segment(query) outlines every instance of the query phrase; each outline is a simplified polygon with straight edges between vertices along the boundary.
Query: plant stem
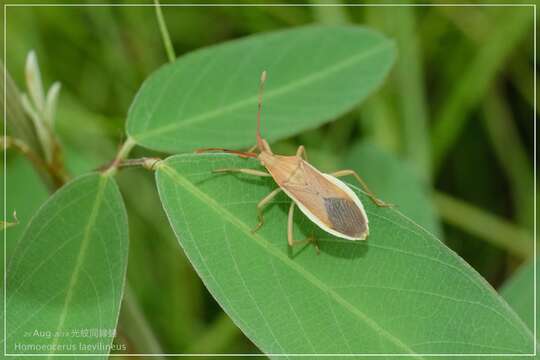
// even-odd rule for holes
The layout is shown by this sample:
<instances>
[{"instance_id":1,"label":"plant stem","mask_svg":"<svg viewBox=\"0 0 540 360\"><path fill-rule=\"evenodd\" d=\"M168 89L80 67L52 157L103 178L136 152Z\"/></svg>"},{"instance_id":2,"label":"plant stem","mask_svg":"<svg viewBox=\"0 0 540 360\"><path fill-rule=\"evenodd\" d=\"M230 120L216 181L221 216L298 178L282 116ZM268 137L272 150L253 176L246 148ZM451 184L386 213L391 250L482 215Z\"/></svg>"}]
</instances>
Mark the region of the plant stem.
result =
<instances>
[{"instance_id":1,"label":"plant stem","mask_svg":"<svg viewBox=\"0 0 540 360\"><path fill-rule=\"evenodd\" d=\"M129 153L136 144L134 140L132 138L128 137L118 152L115 158L109 167L105 170L103 174L106 176L110 176L114 174L121 163L128 155Z\"/></svg>"},{"instance_id":2,"label":"plant stem","mask_svg":"<svg viewBox=\"0 0 540 360\"><path fill-rule=\"evenodd\" d=\"M422 180L429 184L431 175L430 143L428 128L428 119L425 94L423 72L421 60L421 51L417 34L415 12L409 8L392 9L395 21L395 33L400 61L396 62L396 70L397 80L396 85L397 93L408 95L399 97L400 105L403 144L406 157L419 175Z\"/></svg>"},{"instance_id":3,"label":"plant stem","mask_svg":"<svg viewBox=\"0 0 540 360\"><path fill-rule=\"evenodd\" d=\"M55 190L61 187L67 180L67 178L65 174L52 165L47 163L36 153L23 141L19 139L7 136L6 137L2 136L0 139L0 148L5 149L11 148L18 151L29 160L40 174L44 174L46 178L53 183L46 182L51 188L51 190Z\"/></svg>"},{"instance_id":4,"label":"plant stem","mask_svg":"<svg viewBox=\"0 0 540 360\"><path fill-rule=\"evenodd\" d=\"M345 24L351 22L346 7L338 6L315 6L311 8L313 13L313 17L319 22L323 24L328 24L332 25L339 24ZM322 4L333 4L338 5L342 3L340 0L311 0L310 2L315 5Z\"/></svg>"},{"instance_id":5,"label":"plant stem","mask_svg":"<svg viewBox=\"0 0 540 360\"><path fill-rule=\"evenodd\" d=\"M13 221L9 222L10 221L0 221L0 230L3 230L16 225L20 222L19 221L17 217L16 211L13 211Z\"/></svg>"},{"instance_id":6,"label":"plant stem","mask_svg":"<svg viewBox=\"0 0 540 360\"><path fill-rule=\"evenodd\" d=\"M123 160L118 164L118 168L127 167L142 167L150 171L156 170L155 169L155 165L162 159L155 157L142 157L144 158L133 159L129 159Z\"/></svg>"},{"instance_id":7,"label":"plant stem","mask_svg":"<svg viewBox=\"0 0 540 360\"><path fill-rule=\"evenodd\" d=\"M446 194L440 193L434 193L434 200L442 218L448 223L460 228L489 242L497 247L502 248L519 257L525 259L533 256L533 239L529 232L505 220L488 213L461 200L453 198Z\"/></svg>"},{"instance_id":8,"label":"plant stem","mask_svg":"<svg viewBox=\"0 0 540 360\"><path fill-rule=\"evenodd\" d=\"M141 309L136 297L128 283L126 283L120 317L120 321L123 332L137 346L136 353L157 354L162 354L163 350L155 336ZM163 358L158 356L158 360Z\"/></svg>"},{"instance_id":9,"label":"plant stem","mask_svg":"<svg viewBox=\"0 0 540 360\"><path fill-rule=\"evenodd\" d=\"M159 1L160 0L154 0L155 7L156 11L156 14L164 45L167 53L168 59L171 63L175 61L176 57L172 43L170 37L163 15Z\"/></svg>"},{"instance_id":10,"label":"plant stem","mask_svg":"<svg viewBox=\"0 0 540 360\"><path fill-rule=\"evenodd\" d=\"M391 94L389 86L385 85L371 97L359 108L360 117L359 126L362 130L366 139L373 142L385 150L393 154L397 154L402 148L399 125L399 116L391 102ZM382 12L379 8L371 7L366 7L364 16L366 26L387 30L387 23L386 12Z\"/></svg>"}]
</instances>

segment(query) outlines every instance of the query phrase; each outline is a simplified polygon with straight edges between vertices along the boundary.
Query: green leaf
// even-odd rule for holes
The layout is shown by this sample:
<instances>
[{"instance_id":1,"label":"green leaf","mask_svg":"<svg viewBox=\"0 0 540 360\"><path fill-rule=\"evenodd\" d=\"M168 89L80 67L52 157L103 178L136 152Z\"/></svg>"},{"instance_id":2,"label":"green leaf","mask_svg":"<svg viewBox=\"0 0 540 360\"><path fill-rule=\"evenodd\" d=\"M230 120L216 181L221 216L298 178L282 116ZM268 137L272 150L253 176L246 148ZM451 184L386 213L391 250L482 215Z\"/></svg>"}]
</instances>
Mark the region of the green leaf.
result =
<instances>
[{"instance_id":1,"label":"green leaf","mask_svg":"<svg viewBox=\"0 0 540 360\"><path fill-rule=\"evenodd\" d=\"M349 110L379 86L392 65L395 55L393 43L378 33L365 28L350 26L316 27L313 26L253 36L193 52L156 71L141 87L129 111L127 123L127 133L139 144L149 148L171 152L190 151L199 147L228 147L235 148L254 145L255 139L258 82L263 69L269 72L264 96L263 125L263 135L271 141L287 137L331 120Z\"/></svg>"},{"instance_id":2,"label":"green leaf","mask_svg":"<svg viewBox=\"0 0 540 360\"><path fill-rule=\"evenodd\" d=\"M503 286L500 291L501 296L504 298L525 323L532 332L534 329L534 285L534 261L530 261L516 271L516 272ZM537 322L540 320L537 316Z\"/></svg>"},{"instance_id":3,"label":"green leaf","mask_svg":"<svg viewBox=\"0 0 540 360\"><path fill-rule=\"evenodd\" d=\"M365 180L376 196L389 203L396 205L398 210L408 217L440 238L442 234L439 218L431 201L429 191L409 164L380 149L377 145L367 142L358 142L351 149L345 159L345 166L357 171Z\"/></svg>"},{"instance_id":4,"label":"green leaf","mask_svg":"<svg viewBox=\"0 0 540 360\"><path fill-rule=\"evenodd\" d=\"M256 233L250 232L256 223L255 204L275 187L270 179L228 174L213 174L212 169L237 167L260 168L256 161L220 154L173 156L159 164L156 174L157 187L166 212L180 243L209 290L227 313L249 338L266 353L530 353L533 348L533 336L517 316L476 272L436 238L394 209L377 208L355 187L351 187L363 200L370 222L370 239L365 242L340 241L321 231L299 212L295 217L295 236L298 240L313 233L319 241L320 256L310 244L289 254L286 237L287 210L290 202L286 196L279 196L265 211L265 225Z\"/></svg>"},{"instance_id":5,"label":"green leaf","mask_svg":"<svg viewBox=\"0 0 540 360\"><path fill-rule=\"evenodd\" d=\"M128 239L126 213L121 196L113 179L94 173L76 179L58 191L44 204L33 218L14 252L8 267L6 316L7 324L7 352L32 354L43 353L108 354L113 337L110 332L116 328L127 263ZM110 331L105 336L93 334L97 331ZM89 331L90 335L86 336L80 331Z\"/></svg>"}]
</instances>

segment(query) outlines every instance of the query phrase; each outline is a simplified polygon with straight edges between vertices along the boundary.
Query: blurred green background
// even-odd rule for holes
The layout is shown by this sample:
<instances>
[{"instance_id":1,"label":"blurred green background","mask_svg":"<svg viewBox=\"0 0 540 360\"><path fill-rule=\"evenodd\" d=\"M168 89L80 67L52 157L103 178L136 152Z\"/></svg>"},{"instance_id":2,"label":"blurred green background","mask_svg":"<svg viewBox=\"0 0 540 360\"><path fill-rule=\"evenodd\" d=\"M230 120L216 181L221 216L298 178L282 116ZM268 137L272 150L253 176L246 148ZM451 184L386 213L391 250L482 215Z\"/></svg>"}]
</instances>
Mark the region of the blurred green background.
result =
<instances>
[{"instance_id":1,"label":"blurred green background","mask_svg":"<svg viewBox=\"0 0 540 360\"><path fill-rule=\"evenodd\" d=\"M366 139L414 173L440 218L441 238L497 289L532 252L533 232L534 79L533 7L268 7L189 7L162 8L177 56L202 47L252 34L314 23L351 23L372 27L397 41L398 59L383 87L350 113L322 127L276 144L273 151L291 154L300 143L307 147L311 161L324 172L343 168L353 156L357 142ZM153 6L105 7L11 7L7 8L6 60L8 72L19 89L24 89L24 62L29 50L35 49L46 87L56 80L62 83L56 126L70 176L75 176L110 162L124 139L124 123L130 103L144 79L167 60ZM132 352L146 351L223 353L258 352L221 311L186 260L166 220L156 193L152 174L139 169L122 170L118 177L128 210L131 238L128 273L130 305L123 308L117 342L124 342ZM8 150L7 171L7 213L15 209L22 223L8 232L8 255L32 214L48 196L48 190L26 160L17 153ZM380 178L367 177L375 193L386 182L384 169L379 169ZM131 157L153 155L150 151L136 147ZM402 184L393 192L407 192L408 184ZM361 165L377 169L377 164L364 161Z\"/></svg>"}]
</instances>

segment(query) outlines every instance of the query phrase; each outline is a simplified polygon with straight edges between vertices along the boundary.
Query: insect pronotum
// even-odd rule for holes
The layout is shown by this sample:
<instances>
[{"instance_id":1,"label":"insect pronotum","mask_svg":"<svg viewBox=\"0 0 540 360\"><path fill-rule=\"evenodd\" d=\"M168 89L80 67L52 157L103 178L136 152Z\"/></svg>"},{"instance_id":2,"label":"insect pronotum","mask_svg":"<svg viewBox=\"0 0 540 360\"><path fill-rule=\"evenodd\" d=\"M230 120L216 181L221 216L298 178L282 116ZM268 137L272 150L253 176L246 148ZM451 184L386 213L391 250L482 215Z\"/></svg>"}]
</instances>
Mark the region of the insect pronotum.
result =
<instances>
[{"instance_id":1,"label":"insect pronotum","mask_svg":"<svg viewBox=\"0 0 540 360\"><path fill-rule=\"evenodd\" d=\"M343 182L336 177L351 175L356 179L373 202L378 206L383 207L390 206L375 197L361 177L354 170L343 170L328 174L321 172L307 162L307 156L304 146L299 146L295 155L291 156L275 155L266 140L262 138L260 133L261 123L262 98L266 76L266 70L261 73L258 101L256 145L246 152L217 148L201 149L197 152L212 151L218 151L235 154L244 158L256 158L266 168L267 172L246 168L226 168L213 170L218 173L235 172L264 177L272 177L278 186L257 204L258 223L253 230L255 232L264 224L263 209L277 195L282 191L292 199L288 214L288 244L291 246L315 240L311 237L301 241L293 239L293 219L294 209L297 205L306 216L323 230L335 236L349 240L366 240L369 234L368 219L362 203L356 194Z\"/></svg>"}]
</instances>

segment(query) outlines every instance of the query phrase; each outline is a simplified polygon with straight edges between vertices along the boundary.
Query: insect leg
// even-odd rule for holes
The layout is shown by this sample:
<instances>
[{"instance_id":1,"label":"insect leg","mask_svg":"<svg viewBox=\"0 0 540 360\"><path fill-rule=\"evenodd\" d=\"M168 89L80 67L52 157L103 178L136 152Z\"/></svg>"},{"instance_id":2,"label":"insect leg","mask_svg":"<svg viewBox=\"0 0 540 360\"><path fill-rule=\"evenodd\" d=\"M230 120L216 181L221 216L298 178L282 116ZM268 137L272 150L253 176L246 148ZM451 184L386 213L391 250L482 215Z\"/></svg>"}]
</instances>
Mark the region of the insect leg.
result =
<instances>
[{"instance_id":1,"label":"insect leg","mask_svg":"<svg viewBox=\"0 0 540 360\"><path fill-rule=\"evenodd\" d=\"M283 190L282 189L278 187L271 192L260 201L257 205L257 214L259 222L258 223L252 231L253 232L254 232L258 231L260 227L264 224L263 212L263 208L279 193Z\"/></svg>"},{"instance_id":2,"label":"insect leg","mask_svg":"<svg viewBox=\"0 0 540 360\"><path fill-rule=\"evenodd\" d=\"M304 146L302 145L300 145L297 150L296 155L296 156L301 157L303 157L307 162L308 158L307 153Z\"/></svg>"},{"instance_id":3,"label":"insect leg","mask_svg":"<svg viewBox=\"0 0 540 360\"><path fill-rule=\"evenodd\" d=\"M213 172L216 173L237 172L246 174L251 175L265 177L270 177L271 175L270 174L263 171L255 170L256 169L238 168L223 168L221 169L214 169Z\"/></svg>"},{"instance_id":4,"label":"insect leg","mask_svg":"<svg viewBox=\"0 0 540 360\"><path fill-rule=\"evenodd\" d=\"M288 218L288 227L287 231L288 239L288 243L291 248L295 245L298 245L306 243L313 242L315 246L318 255L320 252L319 248L313 236L307 238L303 240L294 240L293 237L293 217L295 205L295 202L293 201L289 209Z\"/></svg>"},{"instance_id":5,"label":"insect leg","mask_svg":"<svg viewBox=\"0 0 540 360\"><path fill-rule=\"evenodd\" d=\"M363 189L374 203L378 206L381 207L392 207L393 205L392 204L388 204L381 200L376 197L374 193L370 190L365 181L353 170L348 169L346 170L342 170L329 174L336 177L349 176L349 175L355 177L355 178L359 183Z\"/></svg>"}]
</instances>

